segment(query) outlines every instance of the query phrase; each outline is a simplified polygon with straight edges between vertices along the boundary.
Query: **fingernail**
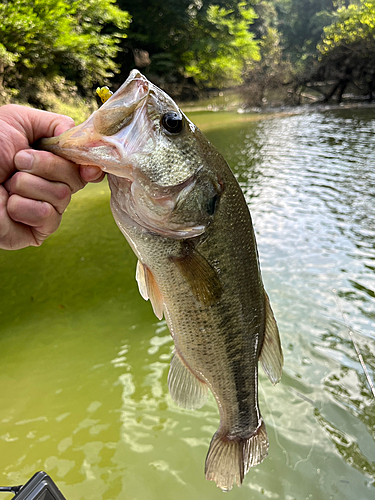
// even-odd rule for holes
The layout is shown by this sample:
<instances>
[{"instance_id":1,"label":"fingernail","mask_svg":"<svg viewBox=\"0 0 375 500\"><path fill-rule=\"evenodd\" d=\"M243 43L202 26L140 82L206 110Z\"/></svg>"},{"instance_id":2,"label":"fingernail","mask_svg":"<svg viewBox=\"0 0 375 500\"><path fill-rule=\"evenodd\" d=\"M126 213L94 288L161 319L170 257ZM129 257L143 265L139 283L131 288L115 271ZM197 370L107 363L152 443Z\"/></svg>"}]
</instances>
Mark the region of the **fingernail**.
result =
<instances>
[{"instance_id":1,"label":"fingernail","mask_svg":"<svg viewBox=\"0 0 375 500\"><path fill-rule=\"evenodd\" d=\"M17 168L17 169L25 171L31 170L32 165L34 159L32 154L26 151L21 151L15 155L14 161Z\"/></svg>"},{"instance_id":2,"label":"fingernail","mask_svg":"<svg viewBox=\"0 0 375 500\"><path fill-rule=\"evenodd\" d=\"M95 180L99 178L102 174L102 172L100 168L95 166L85 166L83 167L84 169L86 174L85 176L91 180Z\"/></svg>"}]
</instances>

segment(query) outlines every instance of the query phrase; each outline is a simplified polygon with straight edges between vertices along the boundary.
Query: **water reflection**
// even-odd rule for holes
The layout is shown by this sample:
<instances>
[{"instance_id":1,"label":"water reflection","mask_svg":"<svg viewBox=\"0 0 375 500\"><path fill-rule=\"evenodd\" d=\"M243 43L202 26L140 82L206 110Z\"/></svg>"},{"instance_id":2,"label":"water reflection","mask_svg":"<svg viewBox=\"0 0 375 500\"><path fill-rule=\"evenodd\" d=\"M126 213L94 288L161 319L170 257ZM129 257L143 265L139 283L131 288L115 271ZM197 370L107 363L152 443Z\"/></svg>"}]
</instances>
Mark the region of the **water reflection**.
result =
<instances>
[{"instance_id":1,"label":"water reflection","mask_svg":"<svg viewBox=\"0 0 375 500\"><path fill-rule=\"evenodd\" d=\"M336 448L347 464L355 468L369 478L369 480L364 483L370 486L371 485L375 485L375 462L370 462L358 445L355 438L342 431L341 429L335 427L316 410L315 415L319 423L334 444ZM367 451L371 451L369 448Z\"/></svg>"},{"instance_id":2,"label":"water reflection","mask_svg":"<svg viewBox=\"0 0 375 500\"><path fill-rule=\"evenodd\" d=\"M260 122L222 126L210 132L208 137L221 148L242 185L254 220L263 275L280 328L285 358L285 370L281 383L275 387L260 373L260 404L270 438L269 458L248 473L243 488L230 492L234 499L372 499L375 491L375 404L348 332L349 325L372 379L375 373L375 275L375 185L374 118L369 111L343 111L276 117ZM93 212L92 201L73 212L66 230L45 243L38 253L22 252L22 267L13 255L0 256L4 300L0 302L0 318L4 318L0 343L0 469L4 484L19 484L43 467L53 476L68 499L121 500L128 498L166 499L215 498L223 494L204 479L204 462L209 443L219 423L217 406L212 397L200 411L178 409L168 394L167 381L172 342L164 321L156 322L150 307L139 296L134 279L135 267L134 257L115 227L108 209L108 192ZM72 245L72 259L67 251L66 240Z\"/></svg>"},{"instance_id":3,"label":"water reflection","mask_svg":"<svg viewBox=\"0 0 375 500\"><path fill-rule=\"evenodd\" d=\"M347 463L374 480L375 452L375 403L336 300L341 301L372 379L375 372L375 337L373 328L375 287L374 262L375 258L375 154L373 144L375 120L367 111L359 112L354 119L349 111L322 114L315 113L265 121L250 133L241 129L234 145L224 150L245 192L255 223L265 281L280 324L286 353L286 372L307 381L309 392L299 391L303 400L315 385L314 397L308 396L313 407L306 414L314 414L320 427L327 433ZM321 417L333 403L336 408L346 409L339 419L338 412L329 412L329 418ZM293 436L292 441L301 443L301 437ZM343 425L344 417L350 422Z\"/></svg>"}]
</instances>

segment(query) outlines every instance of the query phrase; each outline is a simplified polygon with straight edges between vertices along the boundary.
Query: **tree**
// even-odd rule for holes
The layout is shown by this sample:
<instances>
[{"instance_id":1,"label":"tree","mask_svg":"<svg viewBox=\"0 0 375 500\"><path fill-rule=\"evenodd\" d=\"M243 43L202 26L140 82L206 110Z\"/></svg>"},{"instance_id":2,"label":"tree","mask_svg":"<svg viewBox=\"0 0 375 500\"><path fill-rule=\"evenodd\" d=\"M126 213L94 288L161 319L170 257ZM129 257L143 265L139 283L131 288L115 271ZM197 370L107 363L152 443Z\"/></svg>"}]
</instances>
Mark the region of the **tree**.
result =
<instances>
[{"instance_id":1,"label":"tree","mask_svg":"<svg viewBox=\"0 0 375 500\"><path fill-rule=\"evenodd\" d=\"M326 97L326 101L336 93L340 101L345 90L350 83L354 83L358 87L362 89L368 94L369 100L372 100L375 86L375 0L361 0L356 4L352 4L347 7L343 7L337 10L335 22L324 28L324 40L317 46L321 55L318 66L311 79L316 80L333 81L332 87Z\"/></svg>"},{"instance_id":2,"label":"tree","mask_svg":"<svg viewBox=\"0 0 375 500\"><path fill-rule=\"evenodd\" d=\"M103 29L108 23L123 31L129 24L130 16L115 6L115 0L5 0L0 5L0 84L4 88L15 89L31 101L39 82L52 81L58 77L60 85L64 78L70 85L75 84L82 93L87 93L96 82L105 82L117 68L114 61L118 48L118 42L123 33L104 34Z\"/></svg>"},{"instance_id":3,"label":"tree","mask_svg":"<svg viewBox=\"0 0 375 500\"><path fill-rule=\"evenodd\" d=\"M261 0L255 6L255 11L258 16L254 24L254 28L260 51L260 60L248 62L245 74L245 79L244 95L246 105L255 105L259 106L263 105L270 91L276 90L280 90L286 81L290 80L292 68L290 63L283 53L283 48L281 44L281 34L278 29L278 17L274 1L268 0Z\"/></svg>"},{"instance_id":4,"label":"tree","mask_svg":"<svg viewBox=\"0 0 375 500\"><path fill-rule=\"evenodd\" d=\"M332 14L343 2L339 0L273 0L278 14L278 28L281 34L281 42L285 52L296 66L304 67L304 61L309 60L316 54L316 46L319 42L323 33L323 28L332 22Z\"/></svg>"},{"instance_id":5,"label":"tree","mask_svg":"<svg viewBox=\"0 0 375 500\"><path fill-rule=\"evenodd\" d=\"M271 91L278 90L280 95L286 92L283 88L287 82L291 81L293 74L292 66L289 61L284 60L282 50L280 43L280 34L275 28L269 27L259 42L261 58L260 61L248 64L248 69L245 75L245 88L244 93L246 105L252 105L261 106L267 101L267 97Z\"/></svg>"},{"instance_id":6,"label":"tree","mask_svg":"<svg viewBox=\"0 0 375 500\"><path fill-rule=\"evenodd\" d=\"M252 8L246 6L245 2L239 2L238 7L240 17L236 18L234 11L217 5L210 5L207 11L207 15L203 22L198 22L197 16L192 22L192 30L195 34L190 47L182 56L185 67L185 71L189 76L193 76L196 81L201 81L210 86L222 86L230 82L237 83L242 82L243 71L246 63L260 59L258 44L254 39L254 35L250 31L250 27L256 16Z\"/></svg>"},{"instance_id":7,"label":"tree","mask_svg":"<svg viewBox=\"0 0 375 500\"><path fill-rule=\"evenodd\" d=\"M128 31L128 38L122 42L121 65L122 80L131 68L143 68L146 74L161 83L178 83L189 77L199 84L210 86L221 86L228 82L239 81L244 60L259 58L258 48L250 29L255 16L250 2L237 0L156 0L118 0L119 7L130 12L133 21Z\"/></svg>"}]
</instances>

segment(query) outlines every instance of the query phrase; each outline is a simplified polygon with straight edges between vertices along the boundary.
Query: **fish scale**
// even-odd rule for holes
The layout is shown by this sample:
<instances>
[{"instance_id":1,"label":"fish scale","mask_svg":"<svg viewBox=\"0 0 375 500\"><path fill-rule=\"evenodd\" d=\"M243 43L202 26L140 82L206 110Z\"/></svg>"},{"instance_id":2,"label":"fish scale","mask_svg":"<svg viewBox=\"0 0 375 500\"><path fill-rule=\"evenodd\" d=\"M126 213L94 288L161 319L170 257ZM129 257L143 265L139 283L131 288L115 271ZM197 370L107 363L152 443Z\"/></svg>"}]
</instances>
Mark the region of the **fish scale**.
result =
<instances>
[{"instance_id":1,"label":"fish scale","mask_svg":"<svg viewBox=\"0 0 375 500\"><path fill-rule=\"evenodd\" d=\"M43 140L40 146L74 162L98 165L107 173L111 192L111 208L117 224L138 257L136 276L141 295L150 300L158 319L165 315L175 346L167 383L173 400L182 407L195 409L204 406L209 389L213 394L219 407L220 425L212 439L206 459L205 473L208 480L212 480L224 491L230 490L236 482L240 486L250 467L259 464L268 454L268 437L258 404L258 360L274 385L281 377L283 358L277 326L262 281L254 232L249 211L241 189L225 160L202 134L179 109L170 97L134 70L119 90L85 122L58 137Z\"/></svg>"}]
</instances>

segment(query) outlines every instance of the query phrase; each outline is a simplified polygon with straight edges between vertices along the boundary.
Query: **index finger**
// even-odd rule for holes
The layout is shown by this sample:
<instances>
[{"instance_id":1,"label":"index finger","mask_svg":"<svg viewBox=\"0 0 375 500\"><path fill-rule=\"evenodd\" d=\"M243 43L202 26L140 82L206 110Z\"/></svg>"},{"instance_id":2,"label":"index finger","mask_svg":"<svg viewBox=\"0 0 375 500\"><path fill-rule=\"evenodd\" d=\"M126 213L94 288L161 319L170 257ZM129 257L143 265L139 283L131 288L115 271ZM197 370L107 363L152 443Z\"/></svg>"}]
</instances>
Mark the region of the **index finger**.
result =
<instances>
[{"instance_id":1,"label":"index finger","mask_svg":"<svg viewBox=\"0 0 375 500\"><path fill-rule=\"evenodd\" d=\"M27 172L50 181L64 183L70 187L72 194L83 188L87 184L80 175L78 165L55 155L49 152L32 150L22 150L15 157L15 163L18 170L21 171Z\"/></svg>"}]
</instances>

